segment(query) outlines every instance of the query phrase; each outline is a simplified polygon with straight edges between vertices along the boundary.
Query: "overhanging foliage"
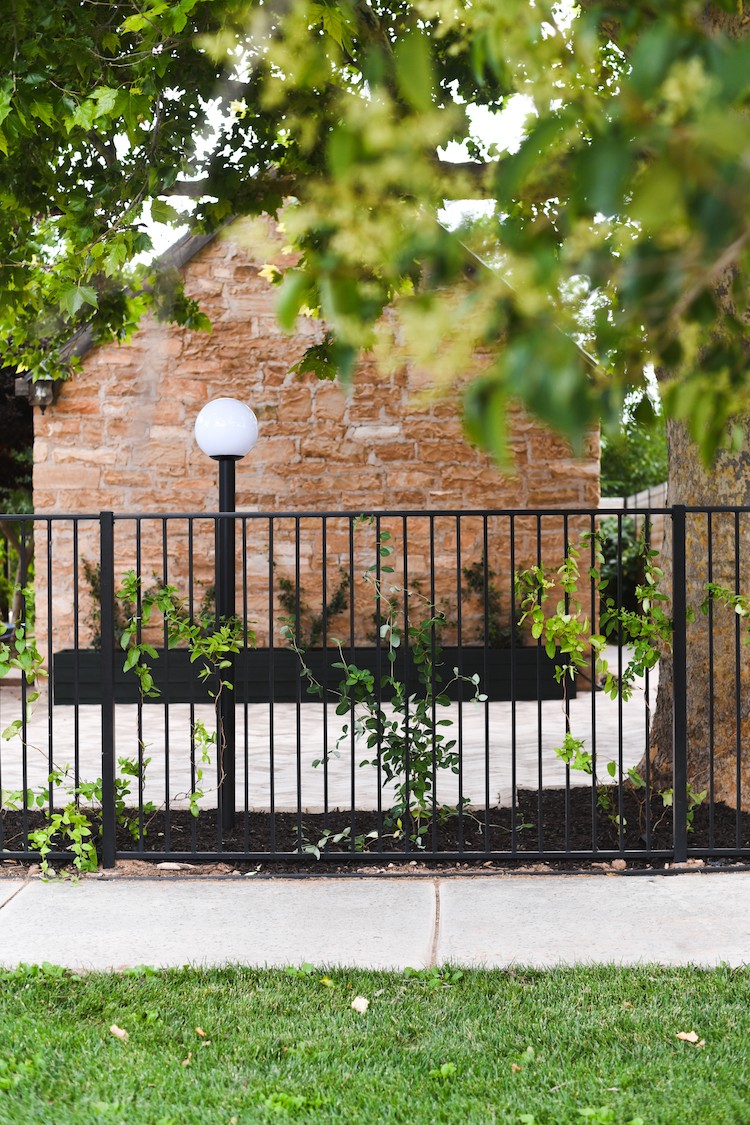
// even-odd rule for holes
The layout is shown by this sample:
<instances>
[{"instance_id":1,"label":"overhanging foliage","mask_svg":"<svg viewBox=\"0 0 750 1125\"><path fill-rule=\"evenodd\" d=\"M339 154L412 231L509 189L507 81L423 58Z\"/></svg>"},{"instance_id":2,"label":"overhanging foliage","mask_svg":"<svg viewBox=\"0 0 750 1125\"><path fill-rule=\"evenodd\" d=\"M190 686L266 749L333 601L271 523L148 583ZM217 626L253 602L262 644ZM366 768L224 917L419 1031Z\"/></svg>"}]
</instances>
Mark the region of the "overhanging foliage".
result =
<instances>
[{"instance_id":1,"label":"overhanging foliage","mask_svg":"<svg viewBox=\"0 0 750 1125\"><path fill-rule=\"evenodd\" d=\"M457 0L302 0L279 7L255 0L131 0L105 5L87 0L59 0L53 5L14 0L0 48L0 332L5 362L58 377L68 372L63 345L74 329L91 321L99 337L127 337L147 309L196 329L208 324L175 277L139 263L149 253L151 224L180 224L187 199L193 229L212 230L231 214L276 213L285 200L285 235L299 255L296 267L278 275L280 320L289 328L302 308L319 312L331 330L311 369L350 377L363 347L395 362L407 356L429 367L439 388L472 370L477 346L492 350L488 368L466 390L466 424L473 439L502 454L502 418L512 398L580 444L585 428L598 420L615 429L628 391L641 386L646 362L669 374L662 386L666 414L686 421L706 460L722 442L740 442L741 428L730 423L748 409L747 338L750 166L750 43L743 36L747 18L735 2L587 3L574 13L546 0ZM494 199L501 269L469 271L461 246L434 221L445 199ZM500 108L517 92L534 100L526 138L516 154L497 153L472 131L466 104ZM464 140L470 159L455 165L440 157L447 143Z\"/></svg>"}]
</instances>

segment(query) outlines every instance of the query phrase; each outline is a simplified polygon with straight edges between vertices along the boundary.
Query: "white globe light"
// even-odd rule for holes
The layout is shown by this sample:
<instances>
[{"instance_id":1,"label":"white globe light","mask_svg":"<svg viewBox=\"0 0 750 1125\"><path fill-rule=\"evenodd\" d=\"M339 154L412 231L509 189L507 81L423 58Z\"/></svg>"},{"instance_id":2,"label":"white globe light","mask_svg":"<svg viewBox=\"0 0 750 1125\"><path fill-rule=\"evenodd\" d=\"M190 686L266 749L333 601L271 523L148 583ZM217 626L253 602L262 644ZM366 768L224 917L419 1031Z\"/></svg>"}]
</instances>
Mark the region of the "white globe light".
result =
<instances>
[{"instance_id":1,"label":"white globe light","mask_svg":"<svg viewBox=\"0 0 750 1125\"><path fill-rule=\"evenodd\" d=\"M194 430L196 442L204 453L213 458L229 457L240 459L250 452L257 442L258 434L258 422L255 414L247 405L235 399L229 398L218 398L205 405L196 418Z\"/></svg>"}]
</instances>

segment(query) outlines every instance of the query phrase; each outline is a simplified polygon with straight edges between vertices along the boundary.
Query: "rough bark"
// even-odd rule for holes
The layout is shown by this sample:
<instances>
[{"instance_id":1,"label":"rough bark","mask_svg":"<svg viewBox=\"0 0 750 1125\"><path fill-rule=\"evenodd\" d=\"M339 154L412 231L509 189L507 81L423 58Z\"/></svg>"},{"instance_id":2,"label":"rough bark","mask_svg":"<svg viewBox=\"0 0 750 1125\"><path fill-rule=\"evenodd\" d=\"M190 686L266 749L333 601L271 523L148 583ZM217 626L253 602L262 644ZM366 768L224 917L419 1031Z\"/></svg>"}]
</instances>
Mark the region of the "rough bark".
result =
<instances>
[{"instance_id":1,"label":"rough bark","mask_svg":"<svg viewBox=\"0 0 750 1125\"><path fill-rule=\"evenodd\" d=\"M697 792L707 790L715 799L736 807L750 808L750 753L742 753L743 746L750 745L750 646L746 645L747 624L729 607L714 603L708 617L699 612L709 580L735 592L750 595L750 513L715 513L710 516L701 512L687 514L686 545L686 591L688 608L695 610L695 618L687 623L687 743L689 784ZM695 448L681 423L668 422L669 456L669 504L702 505L750 505L750 449L737 454L720 454L709 473L702 467ZM661 659L658 697L651 733L650 769L653 786L662 789L672 785L672 656L666 653ZM670 530L667 526L663 556L664 588L669 593L672 582ZM746 424L747 439L750 443L750 423Z\"/></svg>"}]
</instances>

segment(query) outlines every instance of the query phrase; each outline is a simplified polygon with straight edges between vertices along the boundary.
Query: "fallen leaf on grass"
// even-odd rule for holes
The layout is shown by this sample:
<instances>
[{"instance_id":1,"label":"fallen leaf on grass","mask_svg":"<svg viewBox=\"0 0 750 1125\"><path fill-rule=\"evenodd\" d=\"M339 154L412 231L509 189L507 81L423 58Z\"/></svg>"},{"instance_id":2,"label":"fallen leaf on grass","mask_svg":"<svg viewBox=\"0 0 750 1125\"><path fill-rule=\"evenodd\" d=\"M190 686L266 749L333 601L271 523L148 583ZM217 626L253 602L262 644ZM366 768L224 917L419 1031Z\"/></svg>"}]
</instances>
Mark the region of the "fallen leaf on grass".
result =
<instances>
[{"instance_id":1,"label":"fallen leaf on grass","mask_svg":"<svg viewBox=\"0 0 750 1125\"><path fill-rule=\"evenodd\" d=\"M115 1024L110 1026L109 1030L112 1035L122 1041L127 1041L129 1038L129 1032Z\"/></svg>"},{"instance_id":2,"label":"fallen leaf on grass","mask_svg":"<svg viewBox=\"0 0 750 1125\"><path fill-rule=\"evenodd\" d=\"M692 1044L698 1047L701 1047L705 1046L705 1039L700 1039L697 1033L693 1030L686 1032L680 1032L676 1033L676 1037L681 1040Z\"/></svg>"},{"instance_id":3,"label":"fallen leaf on grass","mask_svg":"<svg viewBox=\"0 0 750 1125\"><path fill-rule=\"evenodd\" d=\"M515 1063L511 1063L511 1071L515 1073L521 1072L523 1068L519 1065Z\"/></svg>"},{"instance_id":4,"label":"fallen leaf on grass","mask_svg":"<svg viewBox=\"0 0 750 1125\"><path fill-rule=\"evenodd\" d=\"M183 1059L181 1064L184 1068L191 1064L192 1056L192 1052L188 1052L187 1058Z\"/></svg>"},{"instance_id":5,"label":"fallen leaf on grass","mask_svg":"<svg viewBox=\"0 0 750 1125\"><path fill-rule=\"evenodd\" d=\"M207 1034L201 1027L197 1027L196 1026L195 1031L197 1035L203 1038L205 1038Z\"/></svg>"}]
</instances>

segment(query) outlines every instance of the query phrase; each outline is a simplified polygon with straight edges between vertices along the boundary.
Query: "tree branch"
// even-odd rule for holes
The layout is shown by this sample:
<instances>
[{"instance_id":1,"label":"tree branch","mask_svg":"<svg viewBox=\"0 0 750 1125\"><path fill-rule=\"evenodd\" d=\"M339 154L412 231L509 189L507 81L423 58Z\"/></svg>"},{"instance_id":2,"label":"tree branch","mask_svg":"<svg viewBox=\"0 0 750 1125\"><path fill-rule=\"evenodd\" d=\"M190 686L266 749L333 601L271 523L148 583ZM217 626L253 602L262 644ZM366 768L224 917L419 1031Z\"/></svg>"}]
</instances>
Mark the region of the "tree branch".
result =
<instances>
[{"instance_id":1,"label":"tree branch","mask_svg":"<svg viewBox=\"0 0 750 1125\"><path fill-rule=\"evenodd\" d=\"M267 192L281 193L286 195L293 194L297 184L297 178L290 175L282 175L271 170L263 175L249 178L243 182L241 190L237 192L237 198L259 198ZM221 195L216 182L210 175L197 180L179 180L157 194L164 197L175 196L197 200L213 195Z\"/></svg>"},{"instance_id":2,"label":"tree branch","mask_svg":"<svg viewBox=\"0 0 750 1125\"><path fill-rule=\"evenodd\" d=\"M96 132L92 131L87 134L88 141L101 157L108 168L113 169L117 164L117 156L113 146L105 142Z\"/></svg>"}]
</instances>

